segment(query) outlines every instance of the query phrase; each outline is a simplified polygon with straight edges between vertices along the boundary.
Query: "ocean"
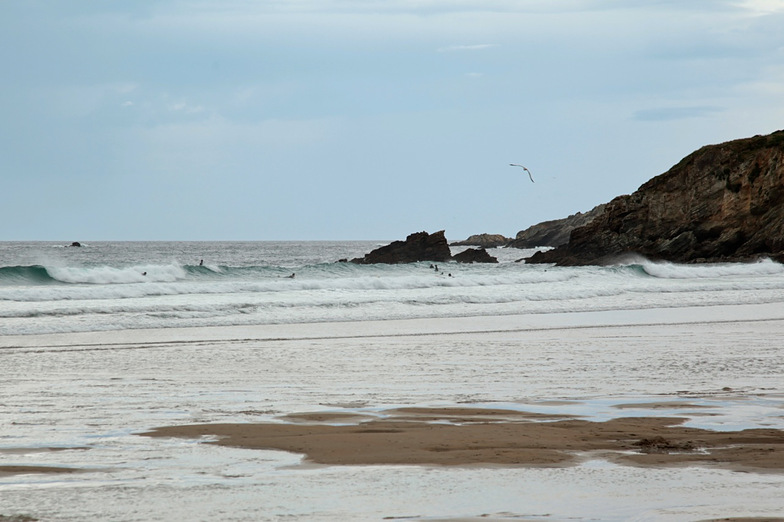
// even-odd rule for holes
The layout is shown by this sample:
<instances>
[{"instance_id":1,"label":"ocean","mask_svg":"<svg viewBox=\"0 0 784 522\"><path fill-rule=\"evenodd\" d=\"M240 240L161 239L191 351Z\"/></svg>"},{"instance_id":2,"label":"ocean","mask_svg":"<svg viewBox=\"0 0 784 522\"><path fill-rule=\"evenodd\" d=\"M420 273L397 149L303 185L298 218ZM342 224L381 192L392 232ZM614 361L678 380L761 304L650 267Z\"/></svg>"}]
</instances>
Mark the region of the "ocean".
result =
<instances>
[{"instance_id":1,"label":"ocean","mask_svg":"<svg viewBox=\"0 0 784 522\"><path fill-rule=\"evenodd\" d=\"M442 264L436 271L429 262L401 265L358 265L336 261L358 257L388 242L378 241L337 242L91 242L77 248L56 243L0 243L0 335L13 335L178 327L225 326L532 314L780 302L784 288L784 266L768 260L747 264L694 265L683 266L632 259L616 266L567 268L519 263L533 252L515 249L490 249L490 253L499 259L499 264Z\"/></svg>"},{"instance_id":2,"label":"ocean","mask_svg":"<svg viewBox=\"0 0 784 522\"><path fill-rule=\"evenodd\" d=\"M726 431L750 428L784 428L784 266L768 260L745 264L680 265L634 258L605 267L559 267L518 262L533 251L489 249L499 264L418 263L406 265L357 265L336 261L361 256L390 241L293 242L84 242L81 248L53 242L0 242L0 515L21 521L278 520L299 521L432 520L703 520L728 517L780 517L784 512L784 473L745 472L714 466L639 467L620 465L599 455L583 454L578 465L565 467L431 466L327 466L311 464L298 454L215 446L199 440L142 437L151 428L193 423L291 422L289 415L312 412L384 417L391 409L410 406L500 408L602 421L619 417L681 417L687 426ZM74 473L3 472L3 466L66 468Z\"/></svg>"}]
</instances>

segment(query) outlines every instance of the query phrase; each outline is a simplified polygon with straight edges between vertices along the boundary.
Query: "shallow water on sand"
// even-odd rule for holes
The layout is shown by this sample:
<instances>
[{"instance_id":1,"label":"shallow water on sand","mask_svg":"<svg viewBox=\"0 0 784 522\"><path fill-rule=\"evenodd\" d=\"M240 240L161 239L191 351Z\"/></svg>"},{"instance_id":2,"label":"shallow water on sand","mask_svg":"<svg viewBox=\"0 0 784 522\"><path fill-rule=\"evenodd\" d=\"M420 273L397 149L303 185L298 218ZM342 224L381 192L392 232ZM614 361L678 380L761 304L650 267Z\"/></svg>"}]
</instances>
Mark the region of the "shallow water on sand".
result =
<instances>
[{"instance_id":1,"label":"shallow water on sand","mask_svg":"<svg viewBox=\"0 0 784 522\"><path fill-rule=\"evenodd\" d=\"M0 383L0 464L62 466L88 470L71 474L0 475L0 515L25 514L44 520L323 520L438 519L464 517L495 519L691 520L725 516L770 516L784 512L784 474L741 473L705 467L656 469L624 467L595 459L570 468L443 468L412 466L303 466L301 455L219 447L193 441L142 437L137 434L153 427L186 423L275 421L289 412L338 411L378 414L397 406L490 406L548 413L574 414L598 421L619 416L689 416L689 425L724 430L760 427L784 428L784 358L780 357L784 314L770 305L763 309L721 307L645 313L647 324L622 313L549 315L549 323L522 316L265 327L123 332L6 338L0 340L0 364L5 378Z\"/></svg>"}]
</instances>

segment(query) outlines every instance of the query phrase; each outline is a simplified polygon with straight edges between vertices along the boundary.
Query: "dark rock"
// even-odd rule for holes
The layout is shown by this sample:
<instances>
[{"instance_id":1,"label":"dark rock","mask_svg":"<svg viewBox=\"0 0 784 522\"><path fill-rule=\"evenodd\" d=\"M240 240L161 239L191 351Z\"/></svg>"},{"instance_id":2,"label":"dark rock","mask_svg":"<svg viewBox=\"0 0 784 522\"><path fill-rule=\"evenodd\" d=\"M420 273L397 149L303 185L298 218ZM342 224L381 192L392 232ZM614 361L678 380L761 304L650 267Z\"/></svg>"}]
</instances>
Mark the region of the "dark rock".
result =
<instances>
[{"instance_id":1,"label":"dark rock","mask_svg":"<svg viewBox=\"0 0 784 522\"><path fill-rule=\"evenodd\" d=\"M505 246L511 241L511 239L499 234L479 234L475 235L472 235L465 240L451 243L451 246L476 246L484 248L492 248Z\"/></svg>"},{"instance_id":2,"label":"dark rock","mask_svg":"<svg viewBox=\"0 0 784 522\"><path fill-rule=\"evenodd\" d=\"M498 263L498 259L492 256L483 248L476 249L470 248L453 256L453 260L463 263Z\"/></svg>"},{"instance_id":3,"label":"dark rock","mask_svg":"<svg viewBox=\"0 0 784 522\"><path fill-rule=\"evenodd\" d=\"M517 233L515 239L509 242L506 246L524 249L522 248L551 247L557 247L568 243L571 231L579 227L584 226L589 223L597 216L603 212L605 206L603 203L584 213L577 213L561 219L542 222Z\"/></svg>"},{"instance_id":4,"label":"dark rock","mask_svg":"<svg viewBox=\"0 0 784 522\"><path fill-rule=\"evenodd\" d=\"M351 263L364 264L392 264L409 263L423 261L430 261L443 262L451 259L451 252L443 231L430 234L423 232L415 233L408 236L405 241L396 241L390 244L371 251L362 258L351 259Z\"/></svg>"},{"instance_id":5,"label":"dark rock","mask_svg":"<svg viewBox=\"0 0 784 522\"><path fill-rule=\"evenodd\" d=\"M784 259L784 131L778 131L766 136L757 136L704 147L689 155L667 172L648 181L632 194L620 196L607 203L602 213L587 225L574 229L567 244L549 251L537 253L526 262L571 265L604 264L626 253L640 254L651 259L678 262L701 262L742 261L768 257L778 260Z\"/></svg>"},{"instance_id":6,"label":"dark rock","mask_svg":"<svg viewBox=\"0 0 784 522\"><path fill-rule=\"evenodd\" d=\"M692 452L700 449L691 441L672 441L660 436L655 436L651 438L644 438L632 444L639 447L642 453L653 453Z\"/></svg>"},{"instance_id":7,"label":"dark rock","mask_svg":"<svg viewBox=\"0 0 784 522\"><path fill-rule=\"evenodd\" d=\"M73 247L81 247L82 245L78 242L72 242L70 246Z\"/></svg>"}]
</instances>

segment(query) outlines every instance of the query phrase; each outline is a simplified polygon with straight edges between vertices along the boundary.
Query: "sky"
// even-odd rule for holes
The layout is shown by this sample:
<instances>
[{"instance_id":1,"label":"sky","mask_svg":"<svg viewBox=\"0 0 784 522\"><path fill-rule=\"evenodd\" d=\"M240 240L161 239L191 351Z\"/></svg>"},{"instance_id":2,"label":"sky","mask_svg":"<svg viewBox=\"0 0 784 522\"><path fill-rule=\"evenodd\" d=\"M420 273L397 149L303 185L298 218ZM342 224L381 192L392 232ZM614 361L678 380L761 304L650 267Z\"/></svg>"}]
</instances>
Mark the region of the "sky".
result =
<instances>
[{"instance_id":1,"label":"sky","mask_svg":"<svg viewBox=\"0 0 784 522\"><path fill-rule=\"evenodd\" d=\"M483 232L513 236L533 224L585 211L635 189L701 146L784 129L784 0L139 0L132 2L113 0L7 0L0 2L0 240L94 241L101 240L296 240L402 239L412 232L445 230L450 242ZM522 170L508 163L524 164L533 173L534 184Z\"/></svg>"}]
</instances>

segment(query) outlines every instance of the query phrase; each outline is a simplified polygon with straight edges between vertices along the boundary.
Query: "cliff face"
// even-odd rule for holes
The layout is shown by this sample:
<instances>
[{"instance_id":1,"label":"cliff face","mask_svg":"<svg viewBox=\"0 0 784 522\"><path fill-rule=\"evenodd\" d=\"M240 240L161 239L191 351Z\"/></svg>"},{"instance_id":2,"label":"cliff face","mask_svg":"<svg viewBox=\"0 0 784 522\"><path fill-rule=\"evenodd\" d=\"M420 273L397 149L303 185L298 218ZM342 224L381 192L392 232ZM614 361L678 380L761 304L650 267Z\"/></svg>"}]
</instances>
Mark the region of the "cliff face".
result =
<instances>
[{"instance_id":1,"label":"cliff face","mask_svg":"<svg viewBox=\"0 0 784 522\"><path fill-rule=\"evenodd\" d=\"M566 218L542 222L537 224L517 233L516 238L508 243L507 247L522 248L520 249L541 247L545 246L556 247L563 245L569 242L569 238L572 230L586 225L603 212L605 204L602 204L587 212L583 213L578 212Z\"/></svg>"},{"instance_id":2,"label":"cliff face","mask_svg":"<svg viewBox=\"0 0 784 522\"><path fill-rule=\"evenodd\" d=\"M588 224L572 231L568 244L550 251L535 254L528 262L552 262L564 265L602 264L626 253L641 254L649 258L681 262L739 261L764 256L784 260L784 130L772 134L703 147L685 158L667 172L650 180L631 195L620 196L607 203L603 212Z\"/></svg>"}]
</instances>

